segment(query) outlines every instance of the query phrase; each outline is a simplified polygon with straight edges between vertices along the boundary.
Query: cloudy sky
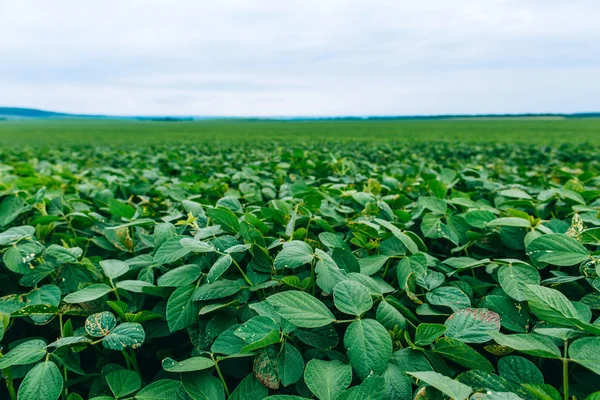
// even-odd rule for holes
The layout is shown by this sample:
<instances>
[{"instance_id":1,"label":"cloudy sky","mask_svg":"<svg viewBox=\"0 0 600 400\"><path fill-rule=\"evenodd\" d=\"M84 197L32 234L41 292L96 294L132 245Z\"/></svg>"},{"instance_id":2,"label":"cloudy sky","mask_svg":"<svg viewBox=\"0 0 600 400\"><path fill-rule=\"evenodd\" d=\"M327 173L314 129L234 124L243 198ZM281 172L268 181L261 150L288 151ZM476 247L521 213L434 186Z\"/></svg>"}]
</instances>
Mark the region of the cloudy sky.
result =
<instances>
[{"instance_id":1,"label":"cloudy sky","mask_svg":"<svg viewBox=\"0 0 600 400\"><path fill-rule=\"evenodd\" d=\"M600 0L199 0L0 0L0 106L23 106L70 112L128 115L391 115L470 113L570 112L600 111Z\"/></svg>"}]
</instances>

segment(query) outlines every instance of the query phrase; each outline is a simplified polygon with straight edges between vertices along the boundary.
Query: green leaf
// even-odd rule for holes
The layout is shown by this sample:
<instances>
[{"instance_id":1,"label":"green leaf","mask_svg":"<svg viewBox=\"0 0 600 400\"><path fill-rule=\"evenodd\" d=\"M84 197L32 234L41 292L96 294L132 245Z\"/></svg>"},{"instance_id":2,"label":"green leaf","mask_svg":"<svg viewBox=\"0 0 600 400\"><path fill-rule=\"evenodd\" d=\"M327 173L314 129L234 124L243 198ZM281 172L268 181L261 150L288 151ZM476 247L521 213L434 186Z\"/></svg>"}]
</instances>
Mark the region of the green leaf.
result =
<instances>
[{"instance_id":1,"label":"green leaf","mask_svg":"<svg viewBox=\"0 0 600 400\"><path fill-rule=\"evenodd\" d=\"M303 241L293 240L292 241L285 243L283 248L277 255L274 261L274 265L276 269L291 268L296 268L305 264L312 262L314 255L313 247Z\"/></svg>"},{"instance_id":2,"label":"green leaf","mask_svg":"<svg viewBox=\"0 0 600 400\"><path fill-rule=\"evenodd\" d=\"M527 285L527 297L529 305L533 313L541 319L554 324L566 326L573 326L596 335L600 335L600 327L585 322L584 319L573 303L570 302L562 293L557 290L540 286Z\"/></svg>"},{"instance_id":3,"label":"green leaf","mask_svg":"<svg viewBox=\"0 0 600 400\"><path fill-rule=\"evenodd\" d=\"M88 334L93 337L102 337L108 335L112 329L114 329L117 323L115 317L112 313L108 312L102 312L100 313L92 314L86 319L85 324L85 329Z\"/></svg>"},{"instance_id":4,"label":"green leaf","mask_svg":"<svg viewBox=\"0 0 600 400\"><path fill-rule=\"evenodd\" d=\"M185 286L191 284L197 280L201 276L202 272L202 268L198 265L190 264L192 265L187 265L176 268L167 272L163 275L158 278L157 283L158 286L169 287L180 287Z\"/></svg>"},{"instance_id":5,"label":"green leaf","mask_svg":"<svg viewBox=\"0 0 600 400\"><path fill-rule=\"evenodd\" d=\"M524 384L522 385L536 400L562 400L562 396L555 388L550 385L546 384Z\"/></svg>"},{"instance_id":6,"label":"green leaf","mask_svg":"<svg viewBox=\"0 0 600 400\"><path fill-rule=\"evenodd\" d=\"M157 288L152 284L144 281L138 280L124 280L117 283L116 287L123 290L135 293L153 293L147 290L149 288ZM143 290L146 289L146 291Z\"/></svg>"},{"instance_id":7,"label":"green leaf","mask_svg":"<svg viewBox=\"0 0 600 400\"><path fill-rule=\"evenodd\" d=\"M159 380L152 383L140 390L135 396L136 399L141 400L163 400L167 399L172 400L185 400L187 397L182 384L179 380L175 380L163 379L164 380Z\"/></svg>"},{"instance_id":8,"label":"green leaf","mask_svg":"<svg viewBox=\"0 0 600 400\"><path fill-rule=\"evenodd\" d=\"M494 368L490 362L482 355L467 345L455 339L447 337L437 339L432 345L432 348L435 352L448 359L468 368L477 370L490 371L494 371Z\"/></svg>"},{"instance_id":9,"label":"green leaf","mask_svg":"<svg viewBox=\"0 0 600 400\"><path fill-rule=\"evenodd\" d=\"M275 294L266 299L276 310L279 315L291 323L299 327L306 328L315 328L327 325L333 322L335 318L329 309L319 300L307 293L298 291L289 291Z\"/></svg>"},{"instance_id":10,"label":"green leaf","mask_svg":"<svg viewBox=\"0 0 600 400\"><path fill-rule=\"evenodd\" d=\"M219 379L207 373L197 373L193 374L184 374L182 380L183 387L192 400L225 400L225 394L223 386Z\"/></svg>"},{"instance_id":11,"label":"green leaf","mask_svg":"<svg viewBox=\"0 0 600 400\"><path fill-rule=\"evenodd\" d=\"M104 260L99 262L103 270L105 275L110 279L115 279L125 274L129 271L129 267L126 263L119 260Z\"/></svg>"},{"instance_id":12,"label":"green leaf","mask_svg":"<svg viewBox=\"0 0 600 400\"><path fill-rule=\"evenodd\" d=\"M330 361L324 361L316 359L312 359L306 364L306 368L304 374L304 379L306 384L312 393L320 400L335 400L350 384L352 380L352 368L348 365L343 363L338 360Z\"/></svg>"},{"instance_id":13,"label":"green leaf","mask_svg":"<svg viewBox=\"0 0 600 400\"><path fill-rule=\"evenodd\" d=\"M471 303L467 295L461 290L455 287L447 286L439 287L430 292L426 292L426 299L430 304L438 306L445 306L450 308L454 311L470 307Z\"/></svg>"},{"instance_id":14,"label":"green leaf","mask_svg":"<svg viewBox=\"0 0 600 400\"><path fill-rule=\"evenodd\" d=\"M360 273L366 275L373 275L377 273L390 258L389 256L381 255L369 256L371 257L360 258L358 261L360 269Z\"/></svg>"},{"instance_id":15,"label":"green leaf","mask_svg":"<svg viewBox=\"0 0 600 400\"><path fill-rule=\"evenodd\" d=\"M403 330L407 328L407 323L405 317L394 307L386 301L382 300L378 306L376 313L376 317L377 321L381 323L386 329L391 330L398 329Z\"/></svg>"},{"instance_id":16,"label":"green leaf","mask_svg":"<svg viewBox=\"0 0 600 400\"><path fill-rule=\"evenodd\" d=\"M33 363L43 358L46 354L46 344L44 341L37 339L27 341L16 346L0 358L0 370L16 365L25 365Z\"/></svg>"},{"instance_id":17,"label":"green leaf","mask_svg":"<svg viewBox=\"0 0 600 400\"><path fill-rule=\"evenodd\" d=\"M527 253L531 259L537 262L543 262L559 266L570 266L589 259L589 253L587 249L575 239L565 234L547 234L539 237L530 242L527 247Z\"/></svg>"},{"instance_id":18,"label":"green leaf","mask_svg":"<svg viewBox=\"0 0 600 400\"><path fill-rule=\"evenodd\" d=\"M231 394L228 400L236 400L257 399L263 399L267 397L268 393L268 389L259 382L255 377L252 372L245 377Z\"/></svg>"},{"instance_id":19,"label":"green leaf","mask_svg":"<svg viewBox=\"0 0 600 400\"><path fill-rule=\"evenodd\" d=\"M81 248L77 247L73 248L65 248L61 246L55 245L50 245L46 250L47 255L55 258L59 264L70 263L76 263L81 256L83 252Z\"/></svg>"},{"instance_id":20,"label":"green leaf","mask_svg":"<svg viewBox=\"0 0 600 400\"><path fill-rule=\"evenodd\" d=\"M113 290L112 288L107 285L103 284L94 284L78 291L70 294L65 297L63 301L67 303L83 303L95 300L107 294Z\"/></svg>"},{"instance_id":21,"label":"green leaf","mask_svg":"<svg viewBox=\"0 0 600 400\"><path fill-rule=\"evenodd\" d=\"M120 398L128 395L140 389L141 385L141 380L138 374L130 370L122 369L120 370L112 371L106 375L106 381L111 391L116 398Z\"/></svg>"},{"instance_id":22,"label":"green leaf","mask_svg":"<svg viewBox=\"0 0 600 400\"><path fill-rule=\"evenodd\" d=\"M22 226L18 227L13 227L6 230L0 233L0 245L5 245L17 242L24 238L31 237L35 232L35 228L31 226Z\"/></svg>"},{"instance_id":23,"label":"green leaf","mask_svg":"<svg viewBox=\"0 0 600 400\"><path fill-rule=\"evenodd\" d=\"M531 383L534 384L543 384L544 380L543 376L539 369L532 362L525 358L518 356L505 356L499 360L497 365L500 376L514 383L519 384Z\"/></svg>"},{"instance_id":24,"label":"green leaf","mask_svg":"<svg viewBox=\"0 0 600 400\"><path fill-rule=\"evenodd\" d=\"M212 283L202 285L196 289L193 295L193 301L203 301L219 299L234 295L244 288L244 282L241 280L234 281L222 279Z\"/></svg>"},{"instance_id":25,"label":"green leaf","mask_svg":"<svg viewBox=\"0 0 600 400\"><path fill-rule=\"evenodd\" d=\"M46 348L53 347L59 348L61 347L74 345L77 344L90 343L93 341L89 337L83 336L70 336L68 337L60 338L53 342L47 345Z\"/></svg>"},{"instance_id":26,"label":"green leaf","mask_svg":"<svg viewBox=\"0 0 600 400\"><path fill-rule=\"evenodd\" d=\"M512 299L506 296L496 295L490 295L483 298L480 304L481 306L492 310L500 315L501 326L514 332L525 333L529 331L529 315L526 309Z\"/></svg>"},{"instance_id":27,"label":"green leaf","mask_svg":"<svg viewBox=\"0 0 600 400\"><path fill-rule=\"evenodd\" d=\"M166 310L166 317L169 330L173 332L183 329L191 325L196 321L199 309L198 303L194 302L194 298L196 289L195 285L188 285L176 289L171 295L168 300Z\"/></svg>"},{"instance_id":28,"label":"green leaf","mask_svg":"<svg viewBox=\"0 0 600 400\"><path fill-rule=\"evenodd\" d=\"M222 207L215 207L217 208L208 209L206 212L209 217L214 220L216 224L220 225L223 230L229 233L237 234L240 229L240 225L238 219L234 213L230 210L226 208Z\"/></svg>"},{"instance_id":29,"label":"green leaf","mask_svg":"<svg viewBox=\"0 0 600 400\"><path fill-rule=\"evenodd\" d=\"M297 382L302 378L304 371L304 360L299 350L287 341L284 345L277 358L278 374L280 378L282 385L286 387Z\"/></svg>"},{"instance_id":30,"label":"green leaf","mask_svg":"<svg viewBox=\"0 0 600 400\"><path fill-rule=\"evenodd\" d=\"M141 325L137 323L126 322L119 325L110 332L103 340L103 346L108 349L121 351L126 348L130 348L135 349L140 347L143 343L145 339L145 332Z\"/></svg>"},{"instance_id":31,"label":"green leaf","mask_svg":"<svg viewBox=\"0 0 600 400\"><path fill-rule=\"evenodd\" d=\"M243 324L235 331L235 335L243 340L247 343L252 343L262 339L273 331L279 332L279 327L276 321L269 317L265 316L258 316L252 318Z\"/></svg>"},{"instance_id":32,"label":"green leaf","mask_svg":"<svg viewBox=\"0 0 600 400\"><path fill-rule=\"evenodd\" d=\"M550 338L535 334L517 334L507 335L497 332L490 332L489 334L495 342L502 346L505 346L529 355L550 358L559 359L561 354L559 349Z\"/></svg>"},{"instance_id":33,"label":"green leaf","mask_svg":"<svg viewBox=\"0 0 600 400\"><path fill-rule=\"evenodd\" d=\"M568 352L571 360L581 365L597 374L600 374L600 337L588 337L575 340L569 347Z\"/></svg>"},{"instance_id":34,"label":"green leaf","mask_svg":"<svg viewBox=\"0 0 600 400\"><path fill-rule=\"evenodd\" d=\"M375 219L375 222L389 230L396 238L400 240L410 253L414 254L419 251L417 244L407 235L401 231L401 230L390 223L384 220L380 219ZM445 202L442 202L444 206L446 206Z\"/></svg>"},{"instance_id":35,"label":"green leaf","mask_svg":"<svg viewBox=\"0 0 600 400\"><path fill-rule=\"evenodd\" d=\"M233 261L232 257L228 254L227 254L220 257L213 265L210 269L207 276L207 283L211 283L215 281L225 273L229 268Z\"/></svg>"},{"instance_id":36,"label":"green leaf","mask_svg":"<svg viewBox=\"0 0 600 400\"><path fill-rule=\"evenodd\" d=\"M496 313L487 309L477 308L467 308L453 313L444 323L448 329L446 336L456 339L465 343L484 343L490 341L489 331L500 331L500 316Z\"/></svg>"},{"instance_id":37,"label":"green leaf","mask_svg":"<svg viewBox=\"0 0 600 400\"><path fill-rule=\"evenodd\" d=\"M180 242L183 237L181 236L176 236L170 238L159 247L154 256L153 262L160 265L165 264L173 263L189 254L192 250L189 248L183 247Z\"/></svg>"},{"instance_id":38,"label":"green leaf","mask_svg":"<svg viewBox=\"0 0 600 400\"><path fill-rule=\"evenodd\" d=\"M354 321L348 328L344 336L344 343L350 363L357 374L362 380L372 372L380 375L384 373L386 369L388 361L392 353L392 342L389 333L377 320L368 319Z\"/></svg>"},{"instance_id":39,"label":"green leaf","mask_svg":"<svg viewBox=\"0 0 600 400\"><path fill-rule=\"evenodd\" d=\"M196 356L182 361L176 361L169 357L162 360L162 366L165 371L177 373L199 371L211 368L215 365L214 361L208 358Z\"/></svg>"},{"instance_id":40,"label":"green leaf","mask_svg":"<svg viewBox=\"0 0 600 400\"><path fill-rule=\"evenodd\" d=\"M531 224L529 220L523 218L513 217L505 217L501 218L497 218L493 220L488 222L487 225L492 227L497 226L506 226L515 227L530 228Z\"/></svg>"},{"instance_id":41,"label":"green leaf","mask_svg":"<svg viewBox=\"0 0 600 400\"><path fill-rule=\"evenodd\" d=\"M20 214L32 208L20 197L15 195L5 197L0 204L0 226L5 226L9 224L15 220Z\"/></svg>"},{"instance_id":42,"label":"green leaf","mask_svg":"<svg viewBox=\"0 0 600 400\"><path fill-rule=\"evenodd\" d=\"M430 371L422 371L420 372L406 372L410 375L421 381L425 382L426 384L439 390L446 395L455 400L467 400L473 391L470 387L436 372Z\"/></svg>"},{"instance_id":43,"label":"green leaf","mask_svg":"<svg viewBox=\"0 0 600 400\"><path fill-rule=\"evenodd\" d=\"M341 394L338 398L338 400L383 400L385 389L385 380L382 376L370 375L360 385L352 387Z\"/></svg>"},{"instance_id":44,"label":"green leaf","mask_svg":"<svg viewBox=\"0 0 600 400\"><path fill-rule=\"evenodd\" d=\"M59 369L54 362L46 361L38 364L29 371L21 383L18 392L18 400L28 400L32 399L43 400L56 400L60 397L63 387L63 377Z\"/></svg>"},{"instance_id":45,"label":"green leaf","mask_svg":"<svg viewBox=\"0 0 600 400\"><path fill-rule=\"evenodd\" d=\"M257 353L253 363L253 370L256 377L265 387L272 389L278 389L280 381L279 379L277 365L277 351L272 347L260 349Z\"/></svg>"},{"instance_id":46,"label":"green leaf","mask_svg":"<svg viewBox=\"0 0 600 400\"><path fill-rule=\"evenodd\" d=\"M409 399L412 394L412 387L410 379L402 369L393 364L388 364L387 368L383 376L385 382L384 395L384 399Z\"/></svg>"},{"instance_id":47,"label":"green leaf","mask_svg":"<svg viewBox=\"0 0 600 400\"><path fill-rule=\"evenodd\" d=\"M422 323L417 326L415 334L415 344L419 346L425 346L431 344L435 340L443 335L447 331L447 327L445 325L432 323Z\"/></svg>"},{"instance_id":48,"label":"green leaf","mask_svg":"<svg viewBox=\"0 0 600 400\"><path fill-rule=\"evenodd\" d=\"M350 281L343 281L334 286L333 292L333 296L335 307L342 312L347 314L359 316L371 309L373 302L370 293L367 288L358 282Z\"/></svg>"},{"instance_id":49,"label":"green leaf","mask_svg":"<svg viewBox=\"0 0 600 400\"><path fill-rule=\"evenodd\" d=\"M529 265L519 263L511 264L502 266L498 271L498 280L502 288L509 296L518 301L522 301L526 300L526 286L530 284L537 285L540 283L540 276L537 269Z\"/></svg>"}]
</instances>

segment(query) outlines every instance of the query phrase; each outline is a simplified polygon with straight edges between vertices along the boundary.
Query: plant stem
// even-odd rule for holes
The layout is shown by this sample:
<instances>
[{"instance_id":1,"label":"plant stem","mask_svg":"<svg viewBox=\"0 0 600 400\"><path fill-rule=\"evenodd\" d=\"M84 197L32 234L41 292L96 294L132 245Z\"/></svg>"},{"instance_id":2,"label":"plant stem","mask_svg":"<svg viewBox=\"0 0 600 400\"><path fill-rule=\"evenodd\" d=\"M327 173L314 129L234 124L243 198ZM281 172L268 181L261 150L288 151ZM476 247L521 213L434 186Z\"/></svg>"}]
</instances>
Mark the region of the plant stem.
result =
<instances>
[{"instance_id":1,"label":"plant stem","mask_svg":"<svg viewBox=\"0 0 600 400\"><path fill-rule=\"evenodd\" d=\"M17 396L16 391L14 387L11 370L11 367L9 367L1 370L0 369L1 375L5 376L4 377L6 386L9 393L10 397L11 400L17 400ZM0 359L2 356L0 352L0 354Z\"/></svg>"},{"instance_id":2,"label":"plant stem","mask_svg":"<svg viewBox=\"0 0 600 400\"><path fill-rule=\"evenodd\" d=\"M244 272L240 265L239 265L232 256L232 260L234 264L239 271L242 275L245 281L248 285L253 286L252 282L247 276Z\"/></svg>"},{"instance_id":3,"label":"plant stem","mask_svg":"<svg viewBox=\"0 0 600 400\"><path fill-rule=\"evenodd\" d=\"M563 396L564 400L568 400L569 395L568 380L568 360L567 355L568 345L568 341L564 339L563 359L562 357L563 369Z\"/></svg>"},{"instance_id":4,"label":"plant stem","mask_svg":"<svg viewBox=\"0 0 600 400\"><path fill-rule=\"evenodd\" d=\"M131 363L128 355L125 350L121 350L122 353L124 357L126 363L127 369L131 369Z\"/></svg>"},{"instance_id":5,"label":"plant stem","mask_svg":"<svg viewBox=\"0 0 600 400\"><path fill-rule=\"evenodd\" d=\"M138 366L136 352L135 354L135 350L131 349L130 350L130 357L131 363L134 369L138 374L141 378L141 373Z\"/></svg>"},{"instance_id":6,"label":"plant stem","mask_svg":"<svg viewBox=\"0 0 600 400\"><path fill-rule=\"evenodd\" d=\"M315 265L314 259L311 263L311 269L310 267L311 276L312 292L312 296L315 296L316 292L316 288L315 269Z\"/></svg>"},{"instance_id":7,"label":"plant stem","mask_svg":"<svg viewBox=\"0 0 600 400\"><path fill-rule=\"evenodd\" d=\"M227 386L226 382L218 365L218 361L213 359L213 360L215 363L215 368L219 378L224 388L226 395L227 399L230 395L230 393ZM211 357L212 359L212 354Z\"/></svg>"}]
</instances>

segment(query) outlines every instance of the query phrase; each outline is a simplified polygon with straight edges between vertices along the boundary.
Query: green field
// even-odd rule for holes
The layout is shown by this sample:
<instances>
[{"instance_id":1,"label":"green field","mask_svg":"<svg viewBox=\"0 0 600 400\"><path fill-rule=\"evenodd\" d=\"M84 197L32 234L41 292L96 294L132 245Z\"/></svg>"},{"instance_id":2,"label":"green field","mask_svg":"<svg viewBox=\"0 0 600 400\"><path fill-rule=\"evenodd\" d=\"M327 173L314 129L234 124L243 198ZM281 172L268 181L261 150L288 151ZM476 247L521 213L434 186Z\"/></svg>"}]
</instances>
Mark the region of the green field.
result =
<instances>
[{"instance_id":1,"label":"green field","mask_svg":"<svg viewBox=\"0 0 600 400\"><path fill-rule=\"evenodd\" d=\"M179 144L196 144L208 141L229 142L259 142L276 140L294 142L335 141L404 141L437 142L442 141L459 142L542 143L598 143L600 139L600 118L555 120L519 118L512 118L489 120L425 120L421 121L405 120L383 121L250 121L228 120L186 122L127 121L123 120L66 120L54 119L19 121L0 121L0 145L5 146L15 145L50 146L69 144L95 145L158 144L174 143Z\"/></svg>"},{"instance_id":2,"label":"green field","mask_svg":"<svg viewBox=\"0 0 600 400\"><path fill-rule=\"evenodd\" d=\"M0 121L0 375L0 399L18 400L326 400L599 400L600 392L600 119L379 121L250 121L144 122L108 120Z\"/></svg>"}]
</instances>

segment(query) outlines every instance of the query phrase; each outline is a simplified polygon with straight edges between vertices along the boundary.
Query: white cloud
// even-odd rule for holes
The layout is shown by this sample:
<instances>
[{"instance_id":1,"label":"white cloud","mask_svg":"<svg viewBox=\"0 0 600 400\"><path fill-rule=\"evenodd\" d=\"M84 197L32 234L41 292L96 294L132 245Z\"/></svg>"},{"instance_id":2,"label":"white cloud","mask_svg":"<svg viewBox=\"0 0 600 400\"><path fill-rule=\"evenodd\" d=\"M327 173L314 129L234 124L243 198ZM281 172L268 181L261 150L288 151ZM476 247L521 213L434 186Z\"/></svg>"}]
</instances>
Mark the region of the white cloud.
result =
<instances>
[{"instance_id":1,"label":"white cloud","mask_svg":"<svg viewBox=\"0 0 600 400\"><path fill-rule=\"evenodd\" d=\"M61 111L116 114L257 115L410 114L534 112L561 112L594 110L600 85L596 76L600 70L599 28L600 2L593 0L570 1L548 0L488 0L482 1L454 0L404 1L394 0L217 0L142 0L87 2L71 0L2 0L0 8L0 104L37 107Z\"/></svg>"}]
</instances>

